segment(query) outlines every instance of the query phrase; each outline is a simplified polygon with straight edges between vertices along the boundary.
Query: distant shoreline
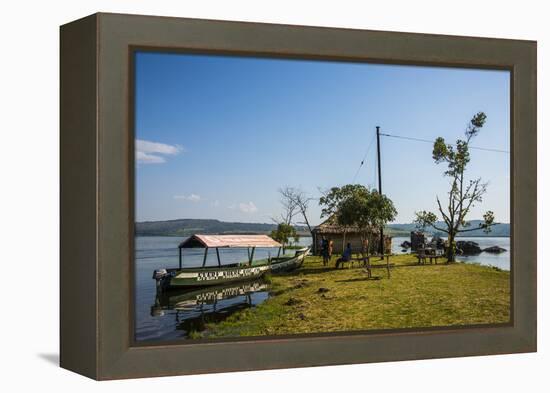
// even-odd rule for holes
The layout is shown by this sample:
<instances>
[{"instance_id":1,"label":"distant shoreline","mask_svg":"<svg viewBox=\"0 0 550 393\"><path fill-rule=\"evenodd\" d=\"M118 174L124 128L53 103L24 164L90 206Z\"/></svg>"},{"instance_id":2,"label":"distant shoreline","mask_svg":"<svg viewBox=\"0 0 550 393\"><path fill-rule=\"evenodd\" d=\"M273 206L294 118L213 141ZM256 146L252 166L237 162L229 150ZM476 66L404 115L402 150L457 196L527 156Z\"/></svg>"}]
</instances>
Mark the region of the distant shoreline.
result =
<instances>
[{"instance_id":1,"label":"distant shoreline","mask_svg":"<svg viewBox=\"0 0 550 393\"><path fill-rule=\"evenodd\" d=\"M275 223L256 223L234 222L226 222L214 219L178 219L174 220L135 222L135 236L168 236L183 237L198 233L207 234L269 234L278 227ZM497 224L489 234L485 234L482 228L477 229L482 222L479 220L470 220L470 228L476 228L476 230L469 233L471 236L458 236L461 237L510 237L510 224L506 223ZM393 237L406 237L410 236L410 232L417 230L416 226L413 222L409 224L388 224L384 232ZM304 225L295 225L294 227L300 236L311 236L308 227ZM427 231L430 237L437 231ZM441 237L446 237L441 233Z\"/></svg>"}]
</instances>

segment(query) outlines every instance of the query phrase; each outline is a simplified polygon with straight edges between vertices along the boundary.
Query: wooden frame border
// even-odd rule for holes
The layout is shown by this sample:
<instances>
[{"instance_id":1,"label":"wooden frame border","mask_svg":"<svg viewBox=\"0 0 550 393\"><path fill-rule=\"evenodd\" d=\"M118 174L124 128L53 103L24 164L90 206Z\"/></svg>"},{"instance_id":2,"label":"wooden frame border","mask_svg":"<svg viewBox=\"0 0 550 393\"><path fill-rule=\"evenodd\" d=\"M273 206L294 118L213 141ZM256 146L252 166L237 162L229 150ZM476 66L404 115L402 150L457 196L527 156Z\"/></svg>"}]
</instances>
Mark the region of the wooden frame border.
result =
<instances>
[{"instance_id":1,"label":"wooden frame border","mask_svg":"<svg viewBox=\"0 0 550 393\"><path fill-rule=\"evenodd\" d=\"M536 351L536 42L528 41L248 23L113 14L101 13L61 26L61 314L61 366L95 379L107 379L343 364ZM131 331L133 290L129 277L133 271L133 121L130 115L132 92L130 54L137 48L154 48L165 51L197 51L247 55L403 64L502 69L511 70L511 137L512 321L509 325L415 330L379 331L348 334L327 334L311 336L279 336L181 344L135 345Z\"/></svg>"}]
</instances>

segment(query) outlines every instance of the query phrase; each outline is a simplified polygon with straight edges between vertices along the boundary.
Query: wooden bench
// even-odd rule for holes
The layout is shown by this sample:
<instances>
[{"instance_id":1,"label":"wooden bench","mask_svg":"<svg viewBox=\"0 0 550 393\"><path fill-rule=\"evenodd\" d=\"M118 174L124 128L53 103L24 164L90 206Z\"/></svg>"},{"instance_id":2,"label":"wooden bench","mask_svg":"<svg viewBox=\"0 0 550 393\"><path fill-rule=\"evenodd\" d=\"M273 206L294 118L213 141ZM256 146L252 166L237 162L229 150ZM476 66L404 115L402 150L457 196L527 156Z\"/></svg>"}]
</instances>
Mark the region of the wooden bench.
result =
<instances>
[{"instance_id":1,"label":"wooden bench","mask_svg":"<svg viewBox=\"0 0 550 393\"><path fill-rule=\"evenodd\" d=\"M430 264L434 264L433 263L434 260L436 265L439 258L444 258L445 256L444 254L440 254L428 252L425 251L427 250L419 249L417 252L416 256L418 260L418 264L426 264L427 260L429 260Z\"/></svg>"},{"instance_id":2,"label":"wooden bench","mask_svg":"<svg viewBox=\"0 0 550 393\"><path fill-rule=\"evenodd\" d=\"M361 265L360 266L364 264L364 258L362 257L353 257L346 261L344 261L336 262L336 268L339 268L341 265L343 269L347 263L349 267L353 267L356 262L357 262Z\"/></svg>"},{"instance_id":3,"label":"wooden bench","mask_svg":"<svg viewBox=\"0 0 550 393\"><path fill-rule=\"evenodd\" d=\"M395 264L390 264L389 259L394 254L385 254L383 255L370 255L357 257L353 257L347 261L341 261L335 265L338 269L340 266L345 267L345 264L349 264L350 267L353 267L354 263L358 262L361 266L365 268L365 272L367 272L369 278L372 278L372 269L381 268L385 268L389 279L391 277L390 268L394 268ZM372 259L377 260L385 261L385 263L372 263Z\"/></svg>"}]
</instances>

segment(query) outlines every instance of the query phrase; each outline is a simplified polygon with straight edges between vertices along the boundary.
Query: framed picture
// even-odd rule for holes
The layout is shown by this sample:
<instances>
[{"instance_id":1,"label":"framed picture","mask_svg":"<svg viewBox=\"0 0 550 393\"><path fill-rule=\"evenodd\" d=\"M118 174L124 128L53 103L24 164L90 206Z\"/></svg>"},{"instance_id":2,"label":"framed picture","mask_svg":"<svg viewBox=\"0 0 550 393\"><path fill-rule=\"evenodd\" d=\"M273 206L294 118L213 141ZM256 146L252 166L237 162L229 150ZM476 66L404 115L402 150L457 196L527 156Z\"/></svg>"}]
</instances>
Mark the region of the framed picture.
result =
<instances>
[{"instance_id":1,"label":"framed picture","mask_svg":"<svg viewBox=\"0 0 550 393\"><path fill-rule=\"evenodd\" d=\"M527 41L202 20L100 13L61 26L61 366L94 379L109 379L527 352L536 351L536 42Z\"/></svg>"}]
</instances>

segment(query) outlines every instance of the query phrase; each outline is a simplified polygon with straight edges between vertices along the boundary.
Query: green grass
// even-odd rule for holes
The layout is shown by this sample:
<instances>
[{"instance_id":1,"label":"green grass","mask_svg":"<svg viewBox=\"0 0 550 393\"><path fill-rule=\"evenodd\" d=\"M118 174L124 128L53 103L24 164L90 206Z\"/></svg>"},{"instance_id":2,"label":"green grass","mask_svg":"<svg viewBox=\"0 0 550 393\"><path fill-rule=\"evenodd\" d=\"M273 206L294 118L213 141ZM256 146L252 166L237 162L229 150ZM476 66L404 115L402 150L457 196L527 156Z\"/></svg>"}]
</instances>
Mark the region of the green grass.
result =
<instances>
[{"instance_id":1,"label":"green grass","mask_svg":"<svg viewBox=\"0 0 550 393\"><path fill-rule=\"evenodd\" d=\"M391 279L387 278L385 269L373 269L374 279L368 279L362 268L334 269L334 257L330 268L323 267L320 257L307 257L303 267L291 274L271 276L271 298L256 307L244 310L232 315L222 322L208 325L204 333L193 333L193 338L207 337L212 338L330 332L378 329L415 328L438 326L505 323L510 319L510 273L474 264L446 264L417 266L415 256L403 255L392 257L390 261L396 265L392 270Z\"/></svg>"}]
</instances>

